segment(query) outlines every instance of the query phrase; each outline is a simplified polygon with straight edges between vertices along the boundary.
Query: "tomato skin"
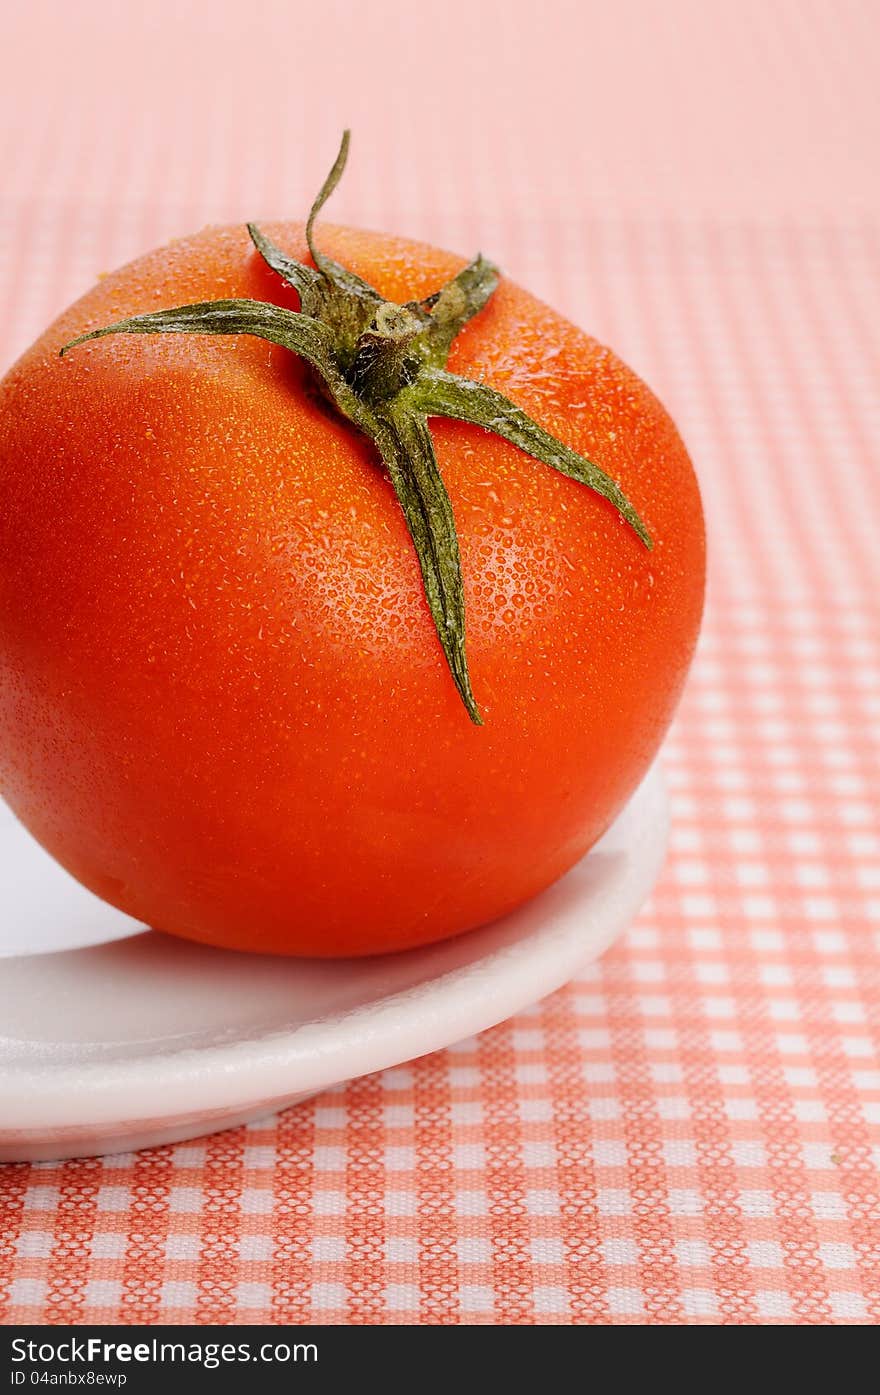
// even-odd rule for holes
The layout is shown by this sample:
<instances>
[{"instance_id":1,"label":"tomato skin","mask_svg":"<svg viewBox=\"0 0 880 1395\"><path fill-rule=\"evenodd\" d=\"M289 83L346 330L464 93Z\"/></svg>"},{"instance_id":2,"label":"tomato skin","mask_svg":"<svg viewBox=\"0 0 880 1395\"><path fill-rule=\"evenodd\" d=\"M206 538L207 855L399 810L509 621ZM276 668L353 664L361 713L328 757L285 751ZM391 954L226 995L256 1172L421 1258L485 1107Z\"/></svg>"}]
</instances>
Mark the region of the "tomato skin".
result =
<instances>
[{"instance_id":1,"label":"tomato skin","mask_svg":"<svg viewBox=\"0 0 880 1395\"><path fill-rule=\"evenodd\" d=\"M485 726L470 724L444 663L403 519L368 442L330 413L291 354L250 337L106 337L58 358L59 347L81 332L145 310L235 295L298 303L251 250L244 230L216 227L157 251L104 279L48 329L0 384L0 771L4 796L39 841L84 884L124 911L165 931L229 948L320 956L356 955L423 944L483 924L536 894L569 868L604 831L649 767L673 714L695 645L704 594L704 529L698 489L684 445L659 401L617 357L507 280L454 344L449 368L494 384L549 430L619 479L656 540L650 554L603 499L485 432L450 420L431 423L439 462L456 514L465 584L471 675ZM384 236L322 227L325 250L400 302L429 294L462 264L444 252ZM265 230L294 256L307 259L301 225L277 224Z\"/></svg>"}]
</instances>

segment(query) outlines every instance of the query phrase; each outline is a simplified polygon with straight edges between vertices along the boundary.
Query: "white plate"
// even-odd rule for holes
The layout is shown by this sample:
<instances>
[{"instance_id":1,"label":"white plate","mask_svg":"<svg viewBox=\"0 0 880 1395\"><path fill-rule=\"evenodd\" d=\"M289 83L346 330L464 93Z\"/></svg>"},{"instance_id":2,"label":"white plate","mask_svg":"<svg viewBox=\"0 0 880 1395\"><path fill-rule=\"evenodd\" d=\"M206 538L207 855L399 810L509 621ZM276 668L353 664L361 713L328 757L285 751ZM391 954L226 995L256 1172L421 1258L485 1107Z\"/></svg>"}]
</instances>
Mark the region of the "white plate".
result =
<instances>
[{"instance_id":1,"label":"white plate","mask_svg":"<svg viewBox=\"0 0 880 1395\"><path fill-rule=\"evenodd\" d=\"M553 888L502 921L440 945L390 956L334 962L240 955L193 945L148 931L83 890L35 844L3 805L0 812L0 1160L37 1160L129 1150L192 1137L259 1117L334 1084L420 1056L493 1025L566 982L626 926L653 887L665 855L668 822L665 788L655 767L602 841Z\"/></svg>"}]
</instances>

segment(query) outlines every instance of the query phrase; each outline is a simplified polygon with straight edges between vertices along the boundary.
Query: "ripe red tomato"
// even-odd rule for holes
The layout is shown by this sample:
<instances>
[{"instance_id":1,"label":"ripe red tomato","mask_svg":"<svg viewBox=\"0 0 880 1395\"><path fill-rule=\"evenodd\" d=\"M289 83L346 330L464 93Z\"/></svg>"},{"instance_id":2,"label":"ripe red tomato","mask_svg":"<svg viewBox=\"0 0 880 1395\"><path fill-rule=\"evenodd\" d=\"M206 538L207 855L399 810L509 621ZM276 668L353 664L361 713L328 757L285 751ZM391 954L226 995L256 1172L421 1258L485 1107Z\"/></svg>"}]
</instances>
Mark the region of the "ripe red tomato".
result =
<instances>
[{"instance_id":1,"label":"ripe red tomato","mask_svg":"<svg viewBox=\"0 0 880 1395\"><path fill-rule=\"evenodd\" d=\"M661 403L616 356L508 280L453 343L449 369L493 384L561 440L596 460L632 499L655 539L650 553L604 499L483 430L451 420L431 421L437 457L454 509L462 558L471 678L485 725L470 723L443 660L403 515L371 446L313 392L304 363L263 339L183 336L103 338L59 359L59 348L78 334L125 316L186 302L245 296L295 307L298 302L253 251L242 228L214 228L150 254L103 280L48 329L0 386L0 757L4 797L40 842L85 885L127 913L172 934L239 949L334 957L400 949L452 935L497 917L546 887L592 846L646 773L672 716L693 651L704 594L704 529L697 486L685 448ZM396 302L429 295L462 264L439 250L384 236L330 227L321 233L325 249ZM281 224L268 231L289 253L306 258L302 226Z\"/></svg>"}]
</instances>

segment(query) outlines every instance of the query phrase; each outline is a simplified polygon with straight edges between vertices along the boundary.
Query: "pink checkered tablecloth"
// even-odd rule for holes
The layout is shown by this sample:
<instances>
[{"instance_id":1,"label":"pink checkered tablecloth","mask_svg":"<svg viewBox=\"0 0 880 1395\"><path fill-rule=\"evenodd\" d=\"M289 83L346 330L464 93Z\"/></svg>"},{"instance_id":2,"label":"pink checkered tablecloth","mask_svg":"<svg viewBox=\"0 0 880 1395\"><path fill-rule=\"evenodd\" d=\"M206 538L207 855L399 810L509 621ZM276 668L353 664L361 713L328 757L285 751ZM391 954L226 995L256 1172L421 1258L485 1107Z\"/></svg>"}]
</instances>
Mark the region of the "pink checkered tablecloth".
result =
<instances>
[{"instance_id":1,"label":"pink checkered tablecloth","mask_svg":"<svg viewBox=\"0 0 880 1395\"><path fill-rule=\"evenodd\" d=\"M99 271L205 222L302 213L345 121L355 128L352 164L332 216L493 255L509 273L618 349L654 386L679 422L704 484L711 552L709 605L698 660L664 755L674 814L671 855L656 894L618 945L565 989L477 1039L324 1094L273 1119L193 1143L95 1160L0 1167L0 1320L11 1322L876 1323L880 1317L880 627L878 623L880 216L875 160L880 9L874 3L780 0L523 6L450 0L442 12L405 3L184 3L135 7L36 0L6 16L0 107L0 332L3 368Z\"/></svg>"}]
</instances>

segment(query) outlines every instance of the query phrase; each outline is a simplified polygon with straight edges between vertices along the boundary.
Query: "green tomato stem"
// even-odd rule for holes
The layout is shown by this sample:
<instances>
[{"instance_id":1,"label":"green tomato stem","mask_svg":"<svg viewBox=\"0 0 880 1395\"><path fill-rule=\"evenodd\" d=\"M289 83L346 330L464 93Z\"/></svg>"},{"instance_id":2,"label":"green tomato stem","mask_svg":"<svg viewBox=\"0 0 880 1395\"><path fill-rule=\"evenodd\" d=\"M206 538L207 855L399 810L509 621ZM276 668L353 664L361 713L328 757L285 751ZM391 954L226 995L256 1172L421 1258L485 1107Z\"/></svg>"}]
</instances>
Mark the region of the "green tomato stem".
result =
<instances>
[{"instance_id":1,"label":"green tomato stem","mask_svg":"<svg viewBox=\"0 0 880 1395\"><path fill-rule=\"evenodd\" d=\"M112 334L196 333L256 335L305 359L332 406L374 444L398 499L420 566L425 595L445 660L466 712L476 726L483 723L472 689L467 659L464 591L454 513L436 461L428 420L441 415L474 424L505 439L539 461L578 481L608 500L648 550L653 544L646 526L617 483L596 464L572 451L491 386L446 372L452 342L466 323L484 308L498 286L498 269L480 255L426 300L401 306L385 300L374 287L321 252L313 237L317 215L337 185L346 165L350 136L345 131L337 158L309 213L305 236L315 267L295 261L270 241L254 224L247 224L249 235L266 264L300 295L299 313L263 301L231 300L201 303L131 317L83 334L60 350L62 357L78 345Z\"/></svg>"}]
</instances>

